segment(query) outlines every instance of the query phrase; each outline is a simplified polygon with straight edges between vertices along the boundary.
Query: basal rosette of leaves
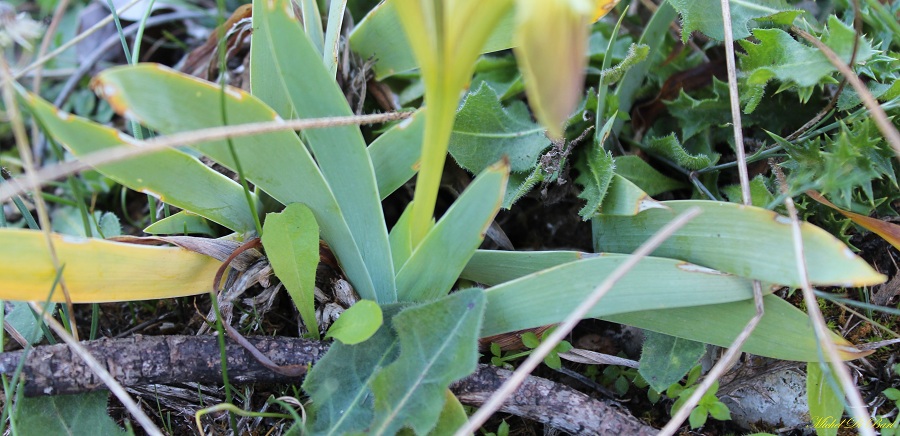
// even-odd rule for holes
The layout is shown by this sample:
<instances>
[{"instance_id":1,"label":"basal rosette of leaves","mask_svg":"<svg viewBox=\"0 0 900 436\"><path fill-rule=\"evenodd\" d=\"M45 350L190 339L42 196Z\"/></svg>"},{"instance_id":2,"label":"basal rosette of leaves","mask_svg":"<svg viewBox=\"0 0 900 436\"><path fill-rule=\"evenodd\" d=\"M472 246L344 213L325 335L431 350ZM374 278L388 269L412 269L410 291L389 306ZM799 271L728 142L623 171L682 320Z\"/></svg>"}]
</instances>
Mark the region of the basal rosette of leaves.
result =
<instances>
[{"instance_id":1,"label":"basal rosette of leaves","mask_svg":"<svg viewBox=\"0 0 900 436\"><path fill-rule=\"evenodd\" d=\"M776 285L799 287L787 218L762 208L715 201L657 201L623 175L609 173L586 214L594 219L596 254L569 251L503 252L477 249L504 201L511 172L528 172L545 146L543 134L519 102L507 104L487 85L471 91L456 116L460 94L472 76L475 61L485 49L504 45L494 32L503 31L504 14L521 13L540 30L540 11L514 11L512 2L450 2L437 14L445 2L388 0L361 23L357 33L381 26L376 20L401 20L413 44L410 53L384 57L402 66L411 56L426 83L425 108L368 144L357 126L275 132L189 145L190 151L172 149L96 168L128 188L150 194L234 232L232 239L250 238L256 229L240 185L202 165L194 156L202 154L233 170L239 160L245 177L263 192L285 206L284 211L266 216L261 240L278 278L285 284L307 327L313 320L313 281L320 237L332 248L346 276L365 303L331 335L338 338L326 356L312 368L303 386L314 402L308 429L312 434L394 434L405 427L424 435L439 425L438 418L459 408L446 387L475 370L478 338L560 322L622 262L631 251L680 212L696 205L703 212L620 282L588 315L663 333L669 338L727 346L753 314L752 279L765 283L767 313L743 350L786 360L818 361L817 343L805 314L773 294ZM163 135L221 126L223 111L231 124L353 114L317 47L319 42L299 24L287 0L254 2L250 93L205 82L154 64L108 69L93 80L94 89L118 112ZM180 248L145 247L101 239L58 237L54 239L73 302L119 301L191 295L206 292L221 261ZM43 239L38 232L3 229L0 242L17 248L0 252L0 299L45 300L55 277ZM882 282L885 278L821 228L804 222L801 235L808 252L810 282L825 286L864 286ZM22 100L49 135L77 156L139 143L121 132L63 112L23 91ZM433 220L433 194L419 194L418 189L436 189L447 150L446 144L453 135L483 139L449 148L458 161L478 176L438 220ZM421 167L416 195L395 226L388 229L380 201L414 176ZM580 82L577 92L564 95L565 104L533 110L541 123L566 121L581 97ZM711 162L664 138L648 140L649 148L703 168ZM598 146L583 165L599 174L617 167L639 168L641 164L620 160ZM594 8L579 8L568 2L553 2L567 22L586 27ZM575 57L587 51L579 29L564 29L574 42L564 53ZM861 356L848 341L834 335L847 360ZM482 284L485 288L454 289L459 278ZM495 120L472 115L481 110L495 115ZM499 143L482 140L493 135L505 136ZM391 46L373 49L384 53L399 49ZM585 59L571 61L583 70ZM584 73L567 71L569 80ZM615 129L611 117L605 131ZM58 291L50 300L63 301Z\"/></svg>"}]
</instances>

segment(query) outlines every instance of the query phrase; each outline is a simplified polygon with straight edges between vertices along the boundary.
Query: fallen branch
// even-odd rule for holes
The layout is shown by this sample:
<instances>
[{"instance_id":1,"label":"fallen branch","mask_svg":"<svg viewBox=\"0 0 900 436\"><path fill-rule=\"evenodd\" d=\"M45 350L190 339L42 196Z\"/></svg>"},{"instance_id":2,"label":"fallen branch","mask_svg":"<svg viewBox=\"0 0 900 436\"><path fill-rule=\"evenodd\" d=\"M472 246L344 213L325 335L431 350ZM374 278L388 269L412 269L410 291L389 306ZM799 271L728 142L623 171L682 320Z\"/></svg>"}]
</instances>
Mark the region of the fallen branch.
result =
<instances>
[{"instance_id":1,"label":"fallen branch","mask_svg":"<svg viewBox=\"0 0 900 436\"><path fill-rule=\"evenodd\" d=\"M82 344L125 387L153 384L174 384L186 382L217 384L222 382L217 339L211 336L136 336L123 339L103 339ZM642 423L627 412L568 387L548 380L532 376L502 405L500 410L546 424L574 434L614 434L645 435L654 434L656 430ZM29 352L22 375L25 396L72 394L106 389L102 381L65 345L38 346ZM277 365L293 365L314 364L328 351L328 344L307 339L279 337L247 337L248 341ZM226 346L229 378L236 383L276 383L299 382L301 377L287 377L271 371L260 363L242 346L230 340ZM481 405L511 376L512 372L486 365L480 365L476 373L451 385L451 389L464 404ZM12 374L22 357L22 351L0 353L0 374Z\"/></svg>"}]
</instances>

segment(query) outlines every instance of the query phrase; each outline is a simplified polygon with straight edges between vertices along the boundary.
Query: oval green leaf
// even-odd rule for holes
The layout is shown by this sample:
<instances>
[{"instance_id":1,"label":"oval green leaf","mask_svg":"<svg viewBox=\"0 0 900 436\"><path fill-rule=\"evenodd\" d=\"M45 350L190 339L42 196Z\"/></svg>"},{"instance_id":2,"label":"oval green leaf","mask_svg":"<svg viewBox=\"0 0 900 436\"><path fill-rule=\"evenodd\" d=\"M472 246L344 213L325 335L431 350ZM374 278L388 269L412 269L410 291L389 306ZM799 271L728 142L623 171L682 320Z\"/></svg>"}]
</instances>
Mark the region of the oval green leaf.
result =
<instances>
[{"instance_id":1,"label":"oval green leaf","mask_svg":"<svg viewBox=\"0 0 900 436\"><path fill-rule=\"evenodd\" d=\"M379 305L373 301L369 300L360 300L342 313L329 329L325 338L333 338L347 345L352 345L360 343L370 338L379 329L383 322L383 317L381 309Z\"/></svg>"}]
</instances>

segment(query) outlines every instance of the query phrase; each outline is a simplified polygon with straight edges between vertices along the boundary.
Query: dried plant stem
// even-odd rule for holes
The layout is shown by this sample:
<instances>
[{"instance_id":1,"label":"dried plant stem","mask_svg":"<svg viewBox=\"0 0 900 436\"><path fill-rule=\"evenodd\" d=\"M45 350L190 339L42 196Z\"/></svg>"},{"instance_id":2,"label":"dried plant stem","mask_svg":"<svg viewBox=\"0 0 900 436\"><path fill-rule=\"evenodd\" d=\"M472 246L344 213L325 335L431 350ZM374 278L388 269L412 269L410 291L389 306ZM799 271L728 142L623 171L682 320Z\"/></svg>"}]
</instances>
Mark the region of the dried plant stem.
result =
<instances>
[{"instance_id":1,"label":"dried plant stem","mask_svg":"<svg viewBox=\"0 0 900 436\"><path fill-rule=\"evenodd\" d=\"M5 201L29 189L33 189L43 183L80 172L94 167L140 156L173 147L211 141L285 130L298 130L350 125L374 124L403 119L411 116L412 112L393 112L393 113L340 117L292 120L283 120L218 127L158 137L145 141L140 141L121 136L129 141L128 145L89 154L77 161L63 163L44 168L36 172L34 180L16 180L0 187L0 201Z\"/></svg>"},{"instance_id":2,"label":"dried plant stem","mask_svg":"<svg viewBox=\"0 0 900 436\"><path fill-rule=\"evenodd\" d=\"M820 346L825 353L850 405L850 410L859 429L860 434L867 436L874 436L875 434L871 420L867 413L866 407L847 367L843 362L834 343L829 338L830 332L827 326L808 278L799 218L791 196L787 192L784 176L779 167L773 165L773 169L778 180L791 221L794 252L801 283L801 287L804 301Z\"/></svg>"},{"instance_id":3,"label":"dried plant stem","mask_svg":"<svg viewBox=\"0 0 900 436\"><path fill-rule=\"evenodd\" d=\"M755 314L748 322L728 348L726 352L712 368L697 388L661 431L659 435L673 435L687 418L703 396L722 375L732 366L739 356L743 345L764 316L764 304L761 286L759 280L753 280L753 297L755 305ZM726 61L735 148L743 204L751 206L752 202L749 184L749 178L743 139L742 124L739 96L737 88L736 66L730 8L729 0L720 0L724 29L724 43L726 51Z\"/></svg>"},{"instance_id":4,"label":"dried plant stem","mask_svg":"<svg viewBox=\"0 0 900 436\"><path fill-rule=\"evenodd\" d=\"M860 79L847 64L843 62L833 50L812 35L805 31L796 27L792 27L793 32L805 39L820 50L834 67L845 77L860 97L863 103L870 113L872 118L880 131L899 159L900 159L900 133L888 118L887 114Z\"/></svg>"},{"instance_id":5,"label":"dried plant stem","mask_svg":"<svg viewBox=\"0 0 900 436\"><path fill-rule=\"evenodd\" d=\"M614 285L632 269L638 262L651 253L663 242L689 221L701 213L699 208L694 207L681 214L660 230L642 245L621 265L594 290L565 320L559 327L536 348L514 373L474 415L472 415L466 425L457 430L455 436L462 436L473 434L506 400L544 359L571 331Z\"/></svg>"},{"instance_id":6,"label":"dried plant stem","mask_svg":"<svg viewBox=\"0 0 900 436\"><path fill-rule=\"evenodd\" d=\"M51 226L48 211L40 190L33 161L28 139L15 96L12 80L3 82L2 90L3 98L21 160L26 179L33 183L33 198L42 232L49 251L51 263L55 271L61 271L61 266L51 236ZM78 335L74 315L74 309L70 295L64 279L60 276L59 285L64 295L72 334L77 341ZM4 57L0 56L0 77L8 79L11 75L9 67Z\"/></svg>"},{"instance_id":7,"label":"dried plant stem","mask_svg":"<svg viewBox=\"0 0 900 436\"><path fill-rule=\"evenodd\" d=\"M31 302L31 306L36 312L41 314L44 320L71 349L73 353L81 358L85 363L103 382L149 435L164 435L148 416L143 412L139 406L107 370L84 347L79 341L75 338L39 304Z\"/></svg>"}]
</instances>

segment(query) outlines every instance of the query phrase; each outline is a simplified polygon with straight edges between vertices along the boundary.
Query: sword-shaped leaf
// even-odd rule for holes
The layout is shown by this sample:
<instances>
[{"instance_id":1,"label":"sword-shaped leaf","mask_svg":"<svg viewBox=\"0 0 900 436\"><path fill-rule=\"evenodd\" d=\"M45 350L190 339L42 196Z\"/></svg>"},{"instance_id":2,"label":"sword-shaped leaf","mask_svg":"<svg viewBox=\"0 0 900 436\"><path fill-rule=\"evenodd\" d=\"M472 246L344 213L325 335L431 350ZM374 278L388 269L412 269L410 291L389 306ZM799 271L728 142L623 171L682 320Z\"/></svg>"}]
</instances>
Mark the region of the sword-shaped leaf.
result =
<instances>
[{"instance_id":1,"label":"sword-shaped leaf","mask_svg":"<svg viewBox=\"0 0 900 436\"><path fill-rule=\"evenodd\" d=\"M199 162L196 158L177 150L168 149L134 159L97 167L98 171L130 189L152 195L165 202L200 215L240 233L254 230L254 221L241 186ZM49 135L62 144L76 157L129 144L133 139L112 128L61 111L33 94L28 94L26 99L31 109Z\"/></svg>"},{"instance_id":2,"label":"sword-shaped leaf","mask_svg":"<svg viewBox=\"0 0 900 436\"><path fill-rule=\"evenodd\" d=\"M275 107L283 118L310 118L354 115L342 91L324 65L322 57L294 17L290 1L286 0L256 1L253 6L254 31L251 50L252 90L268 103L268 96L278 94ZM348 125L304 130L302 134L313 153L321 171L337 202L369 273L379 302L384 303L396 301L396 291L388 238L373 165L366 148L366 143L358 126ZM284 98L290 104L283 108Z\"/></svg>"},{"instance_id":3,"label":"sword-shaped leaf","mask_svg":"<svg viewBox=\"0 0 900 436\"><path fill-rule=\"evenodd\" d=\"M662 204L672 209L652 209L644 211L633 217L600 215L594 219L595 251L630 253L678 214L691 207L700 207L703 212L668 239L655 251L654 255L679 259L749 278L794 287L801 286L796 266L789 219L771 211L756 207L714 201L667 201ZM809 223L802 223L801 227L809 278L812 283L820 285L853 286L875 285L884 281L885 277L875 271L841 242L823 230Z\"/></svg>"},{"instance_id":4,"label":"sword-shaped leaf","mask_svg":"<svg viewBox=\"0 0 900 436\"><path fill-rule=\"evenodd\" d=\"M728 347L756 312L753 299L737 302L691 307L644 311L603 316L602 319L696 341ZM818 361L821 355L808 315L775 295L764 296L765 315L741 350L745 352L783 360L804 361ZM850 360L866 356L874 351L861 352L844 339L832 333L832 340L837 345L842 359Z\"/></svg>"},{"instance_id":5,"label":"sword-shaped leaf","mask_svg":"<svg viewBox=\"0 0 900 436\"><path fill-rule=\"evenodd\" d=\"M419 110L411 117L396 124L371 143L368 149L375 171L380 196L382 200L408 181L416 174L421 159L421 145L425 122L425 111Z\"/></svg>"},{"instance_id":6,"label":"sword-shaped leaf","mask_svg":"<svg viewBox=\"0 0 900 436\"><path fill-rule=\"evenodd\" d=\"M221 263L213 258L181 248L138 245L110 241L53 234L52 239L60 264L64 267L62 275L73 303L92 303L170 298L207 292L212 286L213 278ZM0 229L0 238L7 249L0 251L0 300L45 301L57 275L43 234L38 231L15 229ZM66 301L62 292L57 288L50 301L61 302Z\"/></svg>"},{"instance_id":7,"label":"sword-shaped leaf","mask_svg":"<svg viewBox=\"0 0 900 436\"><path fill-rule=\"evenodd\" d=\"M283 204L304 203L312 210L321 228L322 236L334 251L350 281L363 298L376 300L376 293L365 264L329 186L309 152L294 132L281 131L263 134L233 138L232 143L247 179ZM127 114L144 124L167 134L222 126L222 97L220 87L157 65L143 64L137 66L114 68L104 71L94 80L94 86L119 114ZM271 121L281 118L262 101L238 89L227 87L224 98L227 118L231 124ZM194 145L198 150L224 165L234 169L235 165L225 139ZM160 110L160 108L178 108L178 110Z\"/></svg>"},{"instance_id":8,"label":"sword-shaped leaf","mask_svg":"<svg viewBox=\"0 0 900 436\"><path fill-rule=\"evenodd\" d=\"M620 265L627 260L627 256L601 256L568 263L544 270L489 288L486 292L488 307L482 336L488 336L560 322L571 312ZM593 317L643 310L705 305L752 299L752 288L750 280L673 259L649 257L637 264L587 315Z\"/></svg>"},{"instance_id":9,"label":"sword-shaped leaf","mask_svg":"<svg viewBox=\"0 0 900 436\"><path fill-rule=\"evenodd\" d=\"M441 296L448 292L471 257L484 238L484 234L500 208L509 172L508 162L502 161L482 171L425 237L421 244L413 250L406 263L397 272L398 296L403 301L423 301Z\"/></svg>"}]
</instances>

